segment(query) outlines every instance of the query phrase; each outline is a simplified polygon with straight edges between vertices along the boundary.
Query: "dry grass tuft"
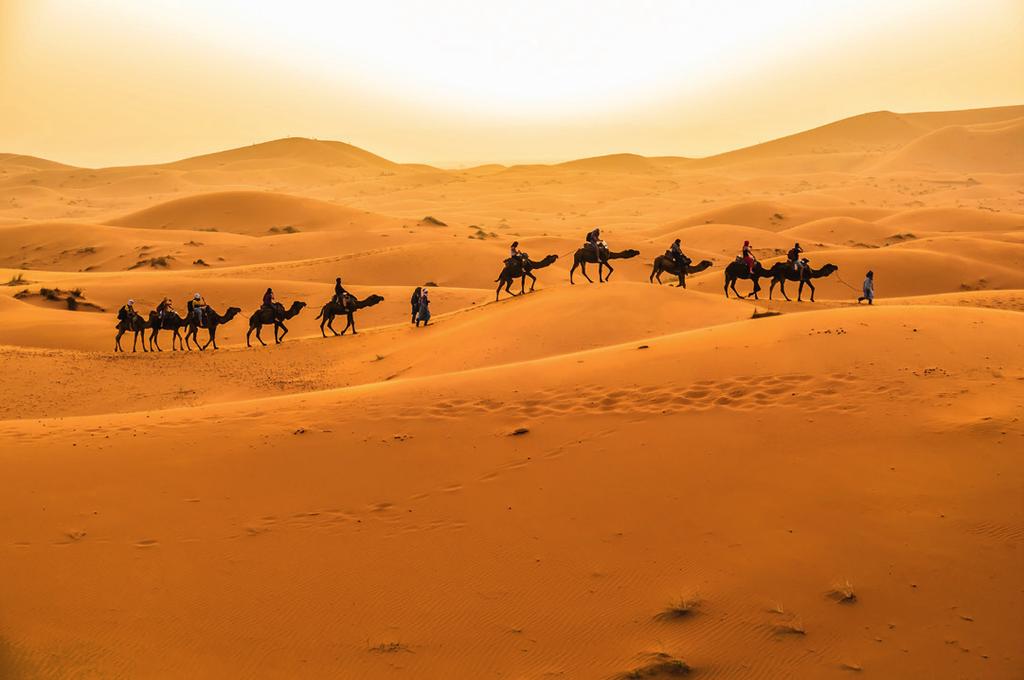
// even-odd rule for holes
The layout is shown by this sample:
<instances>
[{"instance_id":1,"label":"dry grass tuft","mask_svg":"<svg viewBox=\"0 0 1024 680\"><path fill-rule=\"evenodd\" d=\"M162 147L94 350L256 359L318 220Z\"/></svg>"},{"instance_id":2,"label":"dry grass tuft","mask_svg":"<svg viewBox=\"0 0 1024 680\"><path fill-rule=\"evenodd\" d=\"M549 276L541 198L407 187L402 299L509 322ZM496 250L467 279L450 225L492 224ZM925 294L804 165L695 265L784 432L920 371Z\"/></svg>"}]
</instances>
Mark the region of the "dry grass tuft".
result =
<instances>
[{"instance_id":1,"label":"dry grass tuft","mask_svg":"<svg viewBox=\"0 0 1024 680\"><path fill-rule=\"evenodd\" d=\"M692 668L684 661L662 652L648 655L648 663L616 676L620 680L638 680L669 677L680 677L688 675L692 672Z\"/></svg>"}]
</instances>

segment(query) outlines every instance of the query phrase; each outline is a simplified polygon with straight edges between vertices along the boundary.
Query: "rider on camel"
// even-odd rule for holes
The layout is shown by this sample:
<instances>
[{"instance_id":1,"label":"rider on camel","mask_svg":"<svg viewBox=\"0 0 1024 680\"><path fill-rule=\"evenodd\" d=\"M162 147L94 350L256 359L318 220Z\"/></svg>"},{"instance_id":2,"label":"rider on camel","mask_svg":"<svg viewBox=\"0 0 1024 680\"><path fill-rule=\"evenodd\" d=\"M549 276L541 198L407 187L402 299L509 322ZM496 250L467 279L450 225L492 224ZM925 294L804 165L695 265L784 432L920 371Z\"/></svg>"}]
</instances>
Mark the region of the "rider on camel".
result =
<instances>
[{"instance_id":1,"label":"rider on camel","mask_svg":"<svg viewBox=\"0 0 1024 680\"><path fill-rule=\"evenodd\" d=\"M510 247L510 256L506 263L509 264L515 264L517 263L522 266L525 262L526 256L519 248L519 241L514 241Z\"/></svg>"},{"instance_id":2,"label":"rider on camel","mask_svg":"<svg viewBox=\"0 0 1024 680\"><path fill-rule=\"evenodd\" d=\"M748 270L751 276L753 275L756 262L752 254L752 249L748 240L745 240L742 249L741 260L748 266Z\"/></svg>"},{"instance_id":3,"label":"rider on camel","mask_svg":"<svg viewBox=\"0 0 1024 680\"><path fill-rule=\"evenodd\" d=\"M262 308L267 309L276 318L280 312L280 306L276 301L272 288L268 288L263 296Z\"/></svg>"},{"instance_id":4,"label":"rider on camel","mask_svg":"<svg viewBox=\"0 0 1024 680\"><path fill-rule=\"evenodd\" d=\"M123 322L128 323L136 316L136 312L134 308L134 299L129 299L126 304L121 307L118 311L117 316L119 323Z\"/></svg>"},{"instance_id":5,"label":"rider on camel","mask_svg":"<svg viewBox=\"0 0 1024 680\"><path fill-rule=\"evenodd\" d=\"M681 240L677 238L671 245L668 254L676 263L677 265L681 267L689 265L691 261L681 250Z\"/></svg>"},{"instance_id":6,"label":"rider on camel","mask_svg":"<svg viewBox=\"0 0 1024 680\"><path fill-rule=\"evenodd\" d=\"M187 309L189 316L194 317L196 325L203 328L203 320L204 312L207 306L203 298L200 293L196 292L193 297L187 304Z\"/></svg>"},{"instance_id":7,"label":"rider on camel","mask_svg":"<svg viewBox=\"0 0 1024 680\"><path fill-rule=\"evenodd\" d=\"M586 235L586 243L593 248L598 263L601 263L601 245L600 230L599 228L595 228Z\"/></svg>"},{"instance_id":8,"label":"rider on camel","mask_svg":"<svg viewBox=\"0 0 1024 680\"><path fill-rule=\"evenodd\" d=\"M348 293L342 285L341 277L337 277L334 288L334 297L333 301L337 303L342 304L346 295L348 295Z\"/></svg>"},{"instance_id":9,"label":"rider on camel","mask_svg":"<svg viewBox=\"0 0 1024 680\"><path fill-rule=\"evenodd\" d=\"M801 260L800 255L804 252L799 243L795 243L793 248L788 251L787 258L794 271L799 272L800 268L806 263L806 260Z\"/></svg>"},{"instance_id":10,"label":"rider on camel","mask_svg":"<svg viewBox=\"0 0 1024 680\"><path fill-rule=\"evenodd\" d=\"M161 323L168 312L173 312L172 302L169 298L165 296L156 308L158 319Z\"/></svg>"}]
</instances>

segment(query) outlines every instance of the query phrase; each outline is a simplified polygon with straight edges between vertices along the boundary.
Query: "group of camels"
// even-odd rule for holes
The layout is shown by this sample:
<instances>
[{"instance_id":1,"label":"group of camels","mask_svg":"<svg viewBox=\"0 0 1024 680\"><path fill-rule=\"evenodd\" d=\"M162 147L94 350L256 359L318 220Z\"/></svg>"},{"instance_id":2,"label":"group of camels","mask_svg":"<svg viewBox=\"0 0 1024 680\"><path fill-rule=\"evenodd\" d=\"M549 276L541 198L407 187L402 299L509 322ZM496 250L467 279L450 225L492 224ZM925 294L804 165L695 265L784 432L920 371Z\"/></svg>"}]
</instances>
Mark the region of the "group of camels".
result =
<instances>
[{"instance_id":1,"label":"group of camels","mask_svg":"<svg viewBox=\"0 0 1024 680\"><path fill-rule=\"evenodd\" d=\"M204 350L211 344L217 350L216 331L218 327L231 321L242 309L230 306L223 316L211 308L205 309L202 327L208 331L209 337L204 344L198 340L199 325L193 315L183 317L170 310L161 316L155 309L145 318L138 314L118 322L114 351L122 351L121 338L127 332L133 332L133 353L141 337L143 351L161 351L158 340L159 331L164 330L172 332L172 350L183 349L191 350L193 340L199 350ZM796 268L789 262L777 262L766 268L758 261L752 269L738 259L726 265L724 290L727 298L730 290L739 298L758 298L760 278L770 278L769 300L777 284L786 301L790 300L785 291L785 281L799 282L798 301L802 301L802 294L805 284L810 290L810 301L814 301L815 288L811 280L828 276L838 270L838 266L828 263L818 269L807 266ZM350 295L345 302L334 299L323 305L318 315L322 336L326 337L325 327L336 336L343 335L350 329L356 334L354 311L380 303L385 298L374 294L360 300ZM537 280L532 271L545 268L556 262L560 256L551 254L538 261L531 260L528 256L507 260L497 279L496 301L503 290L513 297L512 285L518 279L520 283L520 294L526 293L525 282L529 277L532 293ZM265 347L260 331L264 325L274 325L275 343L280 343L289 331L284 322L293 318L306 306L306 302L296 301L287 309L280 305L273 309L262 307L249 317L249 329L246 335L246 346L251 347L252 334ZM586 270L586 264L597 264L599 283L607 282L615 271L609 260L634 258L640 254L638 250L611 251L603 248L600 255L591 247L584 246L575 251L569 275L570 284L574 284L573 276L578 268L588 282L593 283ZM708 260L683 263L667 254L654 258L649 281L661 284L662 273L677 276L679 287L686 288L686 276L704 271L714 264ZM735 284L738 279L753 280L753 291L745 296L736 291ZM345 315L347 324L339 334L332 325L335 317ZM148 341L144 334L148 329L150 333Z\"/></svg>"},{"instance_id":2,"label":"group of camels","mask_svg":"<svg viewBox=\"0 0 1024 680\"><path fill-rule=\"evenodd\" d=\"M815 290L812 280L828 276L838 270L838 266L828 263L818 269L808 266L797 268L789 262L776 262L767 269L757 260L752 269L744 262L738 258L726 266L724 292L728 298L730 289L739 298L757 298L761 289L759 278L770 278L772 282L769 291L770 300L777 284L786 301L791 301L785 291L785 281L799 282L798 301L802 301L802 294L805 284L810 290L813 303ZM552 254L539 261L534 261L525 256L521 259L509 259L497 278L496 301L503 290L510 295L518 295L511 290L512 284L519 278L521 285L520 295L525 293L525 280L530 277L532 293L537 280L532 271L544 268L554 263L560 256ZM569 273L570 284L574 284L573 275L578 268L588 282L593 283L586 271L586 264L598 264L598 276L601 283L609 280L614 271L609 260L634 258L640 254L638 250L630 249L619 251L601 250L600 259L594 248L585 246L575 250L572 266ZM686 276L702 272L714 265L706 259L695 264L690 261L681 262L667 253L654 259L649 281L661 284L662 273L678 277L678 287L686 288ZM739 279L753 280L753 291L744 297L735 289L735 282Z\"/></svg>"},{"instance_id":3,"label":"group of camels","mask_svg":"<svg viewBox=\"0 0 1024 680\"><path fill-rule=\"evenodd\" d=\"M229 322L242 311L237 307L229 307L223 316L211 308L204 310L202 327L208 331L209 337L205 343L201 343L198 338L199 325L194 315L181 316L173 311L164 312L162 316L155 310L151 311L145 319L140 313L118 322L115 340L115 351L124 351L120 341L125 333L133 333L133 353L141 338L143 352L162 351L158 341L160 330L172 331L172 350L184 349L191 350L193 340L198 349L203 351L211 344L217 350L216 333L218 327ZM351 295L346 304L334 299L323 305L318 316L322 335L326 337L325 326L336 336L343 335L350 329L357 334L354 314L357 310L375 305L385 300L382 296L373 294L361 300ZM266 325L274 325L275 343L280 344L289 331L284 322L297 316L307 304L301 301L295 301L286 309L280 305L273 309L262 306L249 317L249 329L246 335L246 345L250 348L253 333L262 345L267 346L261 336L261 328ZM332 325L335 317L345 315L348 323L339 334ZM148 339L144 336L147 330L151 331Z\"/></svg>"}]
</instances>

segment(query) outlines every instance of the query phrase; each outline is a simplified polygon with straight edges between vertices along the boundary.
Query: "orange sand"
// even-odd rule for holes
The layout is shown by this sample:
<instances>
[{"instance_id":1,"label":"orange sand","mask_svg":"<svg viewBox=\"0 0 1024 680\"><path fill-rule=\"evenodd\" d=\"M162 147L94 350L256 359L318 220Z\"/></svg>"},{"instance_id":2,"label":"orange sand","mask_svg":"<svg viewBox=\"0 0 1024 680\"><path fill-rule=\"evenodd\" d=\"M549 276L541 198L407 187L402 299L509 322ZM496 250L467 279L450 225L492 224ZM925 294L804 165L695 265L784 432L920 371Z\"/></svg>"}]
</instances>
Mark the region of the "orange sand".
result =
<instances>
[{"instance_id":1,"label":"orange sand","mask_svg":"<svg viewBox=\"0 0 1024 680\"><path fill-rule=\"evenodd\" d=\"M679 658L707 678L830 678L861 670L872 677L1019 678L1024 672L1024 470L1020 458L1024 433L1024 107L919 114L873 113L709 159L647 158L625 154L554 165L449 170L394 163L346 144L292 138L156 166L88 169L0 153L0 281L23 280L0 290L0 355L4 398L0 405L0 678L321 678L562 678L659 677L655 665ZM113 354L113 312L131 296L145 312L169 294L180 308L198 290L219 311L238 305L244 314L218 331L218 352L170 352L171 334L161 333L162 353ZM721 272L747 238L768 263L799 239L814 265L838 264L839 275L817 281L816 302L749 300L725 299ZM571 253L595 224L615 249L638 248L640 258L616 261L611 283L567 285ZM246 321L269 284L283 301L307 301L283 345L245 349ZM531 295L494 302L494 280L512 239L534 256L561 254ZM382 294L386 302L357 313L360 335L322 339L316 317L337 275L358 295ZM691 257L715 263L681 289L647 283L651 260L678 236ZM432 327L411 328L407 308L412 287L434 282ZM106 313L79 310L35 294L42 288L76 289ZM854 304L866 269L876 271L877 305ZM689 612L665 613L683 599Z\"/></svg>"}]
</instances>

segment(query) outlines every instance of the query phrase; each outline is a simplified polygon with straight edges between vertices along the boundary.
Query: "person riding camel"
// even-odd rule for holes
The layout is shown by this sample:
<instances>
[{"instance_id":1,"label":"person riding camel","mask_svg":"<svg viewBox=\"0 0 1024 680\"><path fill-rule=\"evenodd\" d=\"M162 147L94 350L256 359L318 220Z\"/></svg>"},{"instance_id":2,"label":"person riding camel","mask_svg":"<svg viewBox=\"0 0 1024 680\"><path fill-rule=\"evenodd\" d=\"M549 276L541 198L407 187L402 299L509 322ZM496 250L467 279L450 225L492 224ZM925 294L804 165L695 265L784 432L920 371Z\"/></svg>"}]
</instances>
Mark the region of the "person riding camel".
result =
<instances>
[{"instance_id":1,"label":"person riding camel","mask_svg":"<svg viewBox=\"0 0 1024 680\"><path fill-rule=\"evenodd\" d=\"M671 245L667 255L680 267L688 265L691 261L681 250L681 240L677 238Z\"/></svg>"},{"instance_id":2,"label":"person riding camel","mask_svg":"<svg viewBox=\"0 0 1024 680\"><path fill-rule=\"evenodd\" d=\"M742 254L740 259L747 265L750 275L753 275L756 261L752 254L752 248L749 241L745 239L742 249Z\"/></svg>"},{"instance_id":3,"label":"person riding camel","mask_svg":"<svg viewBox=\"0 0 1024 680\"><path fill-rule=\"evenodd\" d=\"M281 314L282 310L281 305L276 300L272 288L268 288L263 296L262 307L270 311L275 318Z\"/></svg>"},{"instance_id":4,"label":"person riding camel","mask_svg":"<svg viewBox=\"0 0 1024 680\"><path fill-rule=\"evenodd\" d=\"M158 320L161 324L165 316L168 312L173 312L172 302L169 298L165 296L156 308Z\"/></svg>"},{"instance_id":5,"label":"person riding camel","mask_svg":"<svg viewBox=\"0 0 1024 680\"><path fill-rule=\"evenodd\" d=\"M333 301L339 304L343 304L344 296L348 294L346 290L342 285L341 277L337 277L334 288L334 296Z\"/></svg>"},{"instance_id":6,"label":"person riding camel","mask_svg":"<svg viewBox=\"0 0 1024 680\"><path fill-rule=\"evenodd\" d=\"M794 271L799 272L801 267L806 263L806 260L801 260L800 255L804 252L799 243L795 243L793 248L789 250L787 256L790 264L794 270Z\"/></svg>"},{"instance_id":7,"label":"person riding camel","mask_svg":"<svg viewBox=\"0 0 1024 680\"><path fill-rule=\"evenodd\" d=\"M514 241L510 247L510 255L505 264L518 264L521 266L525 263L526 255L519 248L519 241Z\"/></svg>"},{"instance_id":8,"label":"person riding camel","mask_svg":"<svg viewBox=\"0 0 1024 680\"><path fill-rule=\"evenodd\" d=\"M188 301L187 309L189 316L194 318L195 322L198 327L203 327L204 319L204 314L206 307L205 301L200 293L196 292L191 300Z\"/></svg>"},{"instance_id":9,"label":"person riding camel","mask_svg":"<svg viewBox=\"0 0 1024 680\"><path fill-rule=\"evenodd\" d=\"M599 264L601 261L601 243L600 230L599 228L595 228L586 235L586 243L594 250L596 258Z\"/></svg>"},{"instance_id":10,"label":"person riding camel","mask_svg":"<svg viewBox=\"0 0 1024 680\"><path fill-rule=\"evenodd\" d=\"M117 315L119 325L123 322L127 324L136 316L136 312L134 308L134 299L129 299L126 304L119 309Z\"/></svg>"}]
</instances>

